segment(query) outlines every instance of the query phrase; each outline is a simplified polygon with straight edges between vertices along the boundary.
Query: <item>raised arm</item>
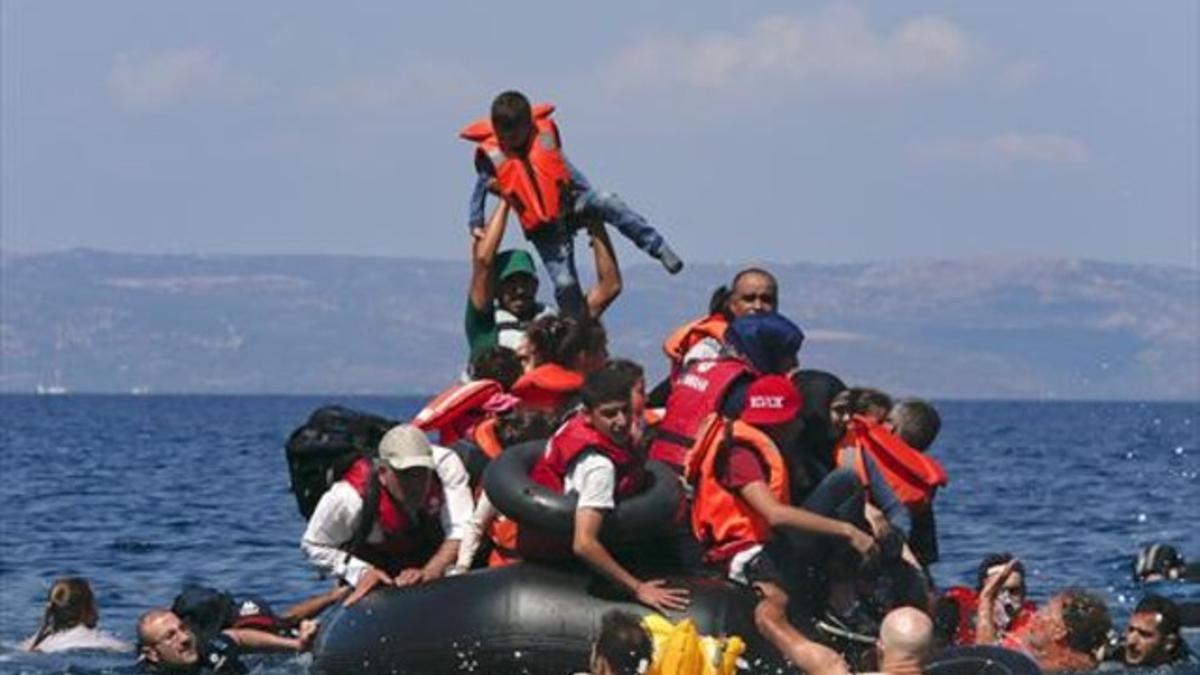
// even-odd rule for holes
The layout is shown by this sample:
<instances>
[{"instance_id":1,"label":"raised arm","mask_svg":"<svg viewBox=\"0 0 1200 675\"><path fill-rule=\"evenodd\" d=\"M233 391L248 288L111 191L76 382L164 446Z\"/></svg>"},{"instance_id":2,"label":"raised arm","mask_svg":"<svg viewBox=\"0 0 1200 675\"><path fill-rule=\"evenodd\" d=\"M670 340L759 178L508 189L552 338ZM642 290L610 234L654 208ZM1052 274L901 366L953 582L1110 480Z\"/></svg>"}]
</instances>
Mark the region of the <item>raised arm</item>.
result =
<instances>
[{"instance_id":1,"label":"raised arm","mask_svg":"<svg viewBox=\"0 0 1200 675\"><path fill-rule=\"evenodd\" d=\"M597 278L596 285L588 291L586 299L589 315L597 320L619 295L622 289L622 279L613 244L602 221L595 220L588 224L588 230L594 255Z\"/></svg>"},{"instance_id":2,"label":"raised arm","mask_svg":"<svg viewBox=\"0 0 1200 675\"><path fill-rule=\"evenodd\" d=\"M472 236L472 272L469 290L469 301L476 311L483 312L489 309L494 297L494 265L497 252L504 235L509 206L505 201L501 200L480 236Z\"/></svg>"}]
</instances>

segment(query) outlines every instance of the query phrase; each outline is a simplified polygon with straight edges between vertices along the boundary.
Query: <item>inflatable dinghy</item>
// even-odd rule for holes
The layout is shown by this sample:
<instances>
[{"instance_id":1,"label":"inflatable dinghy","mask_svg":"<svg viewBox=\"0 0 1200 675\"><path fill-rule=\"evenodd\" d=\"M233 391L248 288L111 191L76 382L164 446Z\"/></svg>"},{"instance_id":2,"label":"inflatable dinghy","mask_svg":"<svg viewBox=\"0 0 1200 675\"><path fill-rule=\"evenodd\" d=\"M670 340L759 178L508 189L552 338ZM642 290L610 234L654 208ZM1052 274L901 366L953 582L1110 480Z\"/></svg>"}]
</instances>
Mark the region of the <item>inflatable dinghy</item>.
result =
<instances>
[{"instance_id":1,"label":"inflatable dinghy","mask_svg":"<svg viewBox=\"0 0 1200 675\"><path fill-rule=\"evenodd\" d=\"M322 675L435 675L445 673L515 673L559 675L584 670L604 612L618 608L642 616L651 612L585 571L524 562L504 567L477 571L426 585L402 588L380 587L351 608L340 608L326 620L315 647L312 672ZM753 609L757 601L752 591L714 578L671 578L672 583L690 589L692 602L686 614L672 614L669 619L693 618L701 635L740 637L747 645L742 657L752 672L790 672L754 628Z\"/></svg>"}]
</instances>

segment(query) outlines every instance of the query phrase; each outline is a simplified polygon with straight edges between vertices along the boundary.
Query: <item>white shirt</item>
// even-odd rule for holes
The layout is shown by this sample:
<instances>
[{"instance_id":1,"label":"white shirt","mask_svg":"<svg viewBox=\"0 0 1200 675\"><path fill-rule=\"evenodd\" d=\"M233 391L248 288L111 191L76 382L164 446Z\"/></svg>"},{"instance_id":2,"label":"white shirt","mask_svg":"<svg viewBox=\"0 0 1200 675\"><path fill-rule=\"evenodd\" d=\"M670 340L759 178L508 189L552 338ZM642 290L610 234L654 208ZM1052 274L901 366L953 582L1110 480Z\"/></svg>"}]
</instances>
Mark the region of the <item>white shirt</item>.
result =
<instances>
[{"instance_id":1,"label":"white shirt","mask_svg":"<svg viewBox=\"0 0 1200 675\"><path fill-rule=\"evenodd\" d=\"M615 507L616 467L609 458L596 451L586 451L574 459L569 467L564 482L564 491L567 495L573 492L578 494L577 508L588 508L610 510Z\"/></svg>"},{"instance_id":2,"label":"white shirt","mask_svg":"<svg viewBox=\"0 0 1200 675\"><path fill-rule=\"evenodd\" d=\"M46 653L52 653L79 650L133 651L133 646L97 628L89 628L81 624L72 628L49 635L38 645L36 651ZM32 643L33 637L22 643L21 648L28 651Z\"/></svg>"},{"instance_id":3,"label":"white shirt","mask_svg":"<svg viewBox=\"0 0 1200 675\"><path fill-rule=\"evenodd\" d=\"M718 358L721 354L722 350L722 343L714 337L705 337L693 345L685 354L682 359L681 366L685 366L697 360L709 360Z\"/></svg>"},{"instance_id":4,"label":"white shirt","mask_svg":"<svg viewBox=\"0 0 1200 675\"><path fill-rule=\"evenodd\" d=\"M363 499L348 482L342 480L334 483L321 498L309 521L301 542L301 548L310 562L323 571L341 578L353 586L372 565L341 550L355 535L363 508ZM447 448L432 446L436 473L443 490L444 499L439 512L439 518L446 540L462 540L474 508L467 472L457 454ZM377 544L383 542L384 536L379 524L375 523L367 537L367 543Z\"/></svg>"}]
</instances>

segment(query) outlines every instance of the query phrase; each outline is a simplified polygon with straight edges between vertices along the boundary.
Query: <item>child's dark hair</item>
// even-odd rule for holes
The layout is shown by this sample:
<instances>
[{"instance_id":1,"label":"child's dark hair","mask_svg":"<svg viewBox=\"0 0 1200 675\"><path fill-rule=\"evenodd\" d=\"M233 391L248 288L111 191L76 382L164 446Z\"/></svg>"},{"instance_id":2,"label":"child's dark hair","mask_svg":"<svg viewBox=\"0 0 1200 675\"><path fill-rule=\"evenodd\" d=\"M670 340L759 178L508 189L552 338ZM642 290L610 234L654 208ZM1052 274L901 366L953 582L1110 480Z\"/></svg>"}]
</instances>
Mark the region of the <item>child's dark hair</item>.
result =
<instances>
[{"instance_id":1,"label":"child's dark hair","mask_svg":"<svg viewBox=\"0 0 1200 675\"><path fill-rule=\"evenodd\" d=\"M30 646L33 651L46 637L82 624L89 628L95 628L99 618L92 590L85 579L78 577L66 577L55 580L49 591L41 625Z\"/></svg>"},{"instance_id":2,"label":"child's dark hair","mask_svg":"<svg viewBox=\"0 0 1200 675\"><path fill-rule=\"evenodd\" d=\"M613 369L603 368L587 375L580 392L580 396L584 406L590 409L609 402L618 401L629 402L632 397L632 383L629 379L627 374Z\"/></svg>"},{"instance_id":3,"label":"child's dark hair","mask_svg":"<svg viewBox=\"0 0 1200 675\"><path fill-rule=\"evenodd\" d=\"M500 132L511 132L526 128L532 124L532 114L530 102L524 94L514 89L500 93L493 101L491 107L491 120L494 128Z\"/></svg>"},{"instance_id":4,"label":"child's dark hair","mask_svg":"<svg viewBox=\"0 0 1200 675\"><path fill-rule=\"evenodd\" d=\"M480 351L471 361L469 373L473 379L491 379L497 381L507 392L524 372L517 353L508 347L494 346Z\"/></svg>"},{"instance_id":5,"label":"child's dark hair","mask_svg":"<svg viewBox=\"0 0 1200 675\"><path fill-rule=\"evenodd\" d=\"M635 615L618 610L611 610L602 616L600 633L595 646L596 655L604 660L616 675L639 675L645 671L653 657L653 643L649 635Z\"/></svg>"},{"instance_id":6,"label":"child's dark hair","mask_svg":"<svg viewBox=\"0 0 1200 675\"><path fill-rule=\"evenodd\" d=\"M924 451L933 443L939 433L941 424L940 416L934 407L924 400L913 398L907 398L899 401L893 405L888 415L888 419L892 422L895 428L895 433L909 445L916 449Z\"/></svg>"},{"instance_id":7,"label":"child's dark hair","mask_svg":"<svg viewBox=\"0 0 1200 675\"><path fill-rule=\"evenodd\" d=\"M603 340L603 329L597 322L580 320L573 317L561 317L553 315L539 318L532 322L526 330L526 337L537 359L542 362L555 363L567 368L574 368L580 357L590 350L597 339Z\"/></svg>"},{"instance_id":8,"label":"child's dark hair","mask_svg":"<svg viewBox=\"0 0 1200 675\"><path fill-rule=\"evenodd\" d=\"M983 586L986 582L988 577L988 571L992 568L1004 565L1015 559L1014 554L1007 552L1000 553L990 553L985 556L977 567L977 576L976 591L982 590ZM1013 571L1021 575L1021 579L1022 589L1024 590L1026 582L1026 572L1023 563L1018 559L1014 565Z\"/></svg>"},{"instance_id":9,"label":"child's dark hair","mask_svg":"<svg viewBox=\"0 0 1200 675\"><path fill-rule=\"evenodd\" d=\"M838 413L846 413L860 415L877 415L882 419L892 408L892 399L884 392L877 389L862 387L852 387L841 392L835 396L831 403L831 411Z\"/></svg>"},{"instance_id":10,"label":"child's dark hair","mask_svg":"<svg viewBox=\"0 0 1200 675\"><path fill-rule=\"evenodd\" d=\"M552 418L541 412L530 409L518 409L506 413L498 417L496 424L496 434L502 446L506 448L519 443L532 440L549 438L554 430L554 424Z\"/></svg>"}]
</instances>

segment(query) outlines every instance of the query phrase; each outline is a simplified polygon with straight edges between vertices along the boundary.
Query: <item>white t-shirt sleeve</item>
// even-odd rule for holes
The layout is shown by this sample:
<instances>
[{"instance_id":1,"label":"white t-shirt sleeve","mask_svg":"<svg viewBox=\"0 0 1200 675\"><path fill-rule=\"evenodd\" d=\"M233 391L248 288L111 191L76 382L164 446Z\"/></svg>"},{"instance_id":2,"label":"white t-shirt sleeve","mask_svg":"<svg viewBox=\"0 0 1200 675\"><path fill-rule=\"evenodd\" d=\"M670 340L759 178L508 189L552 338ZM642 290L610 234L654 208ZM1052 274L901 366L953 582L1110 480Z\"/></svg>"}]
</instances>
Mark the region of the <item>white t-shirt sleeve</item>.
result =
<instances>
[{"instance_id":1,"label":"white t-shirt sleeve","mask_svg":"<svg viewBox=\"0 0 1200 675\"><path fill-rule=\"evenodd\" d=\"M720 342L714 338L710 337L706 337L695 344L685 354L682 360L682 365L686 365L701 359L708 360L717 358L721 352L722 346Z\"/></svg>"},{"instance_id":2,"label":"white t-shirt sleeve","mask_svg":"<svg viewBox=\"0 0 1200 675\"><path fill-rule=\"evenodd\" d=\"M578 494L577 508L590 508L608 510L615 508L616 468L612 461L598 452L586 452L574 460L569 468L564 484L565 492L574 492Z\"/></svg>"},{"instance_id":3,"label":"white t-shirt sleeve","mask_svg":"<svg viewBox=\"0 0 1200 675\"><path fill-rule=\"evenodd\" d=\"M363 501L354 488L344 481L338 481L322 496L309 521L301 542L301 548L310 562L323 571L343 579L351 585L356 585L364 572L371 567L369 563L349 555L341 548L354 537L363 508Z\"/></svg>"},{"instance_id":4,"label":"white t-shirt sleeve","mask_svg":"<svg viewBox=\"0 0 1200 675\"><path fill-rule=\"evenodd\" d=\"M474 511L475 506L469 483L469 475L459 457L454 451L440 446L432 446L436 472L443 489L444 500L439 516L445 539L461 541L465 535Z\"/></svg>"}]
</instances>

